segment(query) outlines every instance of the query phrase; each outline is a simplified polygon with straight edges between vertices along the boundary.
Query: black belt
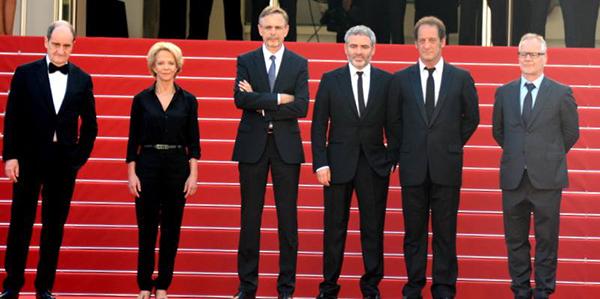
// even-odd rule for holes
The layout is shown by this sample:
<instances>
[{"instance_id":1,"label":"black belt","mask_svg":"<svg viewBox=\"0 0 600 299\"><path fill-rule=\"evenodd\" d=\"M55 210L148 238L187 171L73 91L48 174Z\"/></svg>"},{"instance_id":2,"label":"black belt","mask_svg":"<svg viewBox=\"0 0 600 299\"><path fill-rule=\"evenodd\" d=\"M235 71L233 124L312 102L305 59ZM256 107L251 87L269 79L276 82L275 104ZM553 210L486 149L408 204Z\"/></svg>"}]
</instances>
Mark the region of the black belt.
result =
<instances>
[{"instance_id":1,"label":"black belt","mask_svg":"<svg viewBox=\"0 0 600 299\"><path fill-rule=\"evenodd\" d=\"M182 145L178 145L160 144L150 144L146 145L143 145L144 148L150 148L158 150L165 150L178 149L182 149L183 147Z\"/></svg>"}]
</instances>

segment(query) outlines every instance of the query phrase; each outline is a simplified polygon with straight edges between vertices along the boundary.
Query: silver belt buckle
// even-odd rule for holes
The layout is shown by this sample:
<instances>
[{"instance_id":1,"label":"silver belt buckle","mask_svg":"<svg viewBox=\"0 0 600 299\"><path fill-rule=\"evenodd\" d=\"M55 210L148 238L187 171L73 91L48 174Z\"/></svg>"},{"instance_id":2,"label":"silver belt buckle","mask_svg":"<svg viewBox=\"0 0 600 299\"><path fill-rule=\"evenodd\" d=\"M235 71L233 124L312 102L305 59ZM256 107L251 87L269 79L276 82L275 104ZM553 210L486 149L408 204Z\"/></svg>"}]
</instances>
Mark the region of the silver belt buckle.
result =
<instances>
[{"instance_id":1,"label":"silver belt buckle","mask_svg":"<svg viewBox=\"0 0 600 299\"><path fill-rule=\"evenodd\" d=\"M165 144L156 144L155 147L157 150L167 150L169 149L169 145Z\"/></svg>"}]
</instances>

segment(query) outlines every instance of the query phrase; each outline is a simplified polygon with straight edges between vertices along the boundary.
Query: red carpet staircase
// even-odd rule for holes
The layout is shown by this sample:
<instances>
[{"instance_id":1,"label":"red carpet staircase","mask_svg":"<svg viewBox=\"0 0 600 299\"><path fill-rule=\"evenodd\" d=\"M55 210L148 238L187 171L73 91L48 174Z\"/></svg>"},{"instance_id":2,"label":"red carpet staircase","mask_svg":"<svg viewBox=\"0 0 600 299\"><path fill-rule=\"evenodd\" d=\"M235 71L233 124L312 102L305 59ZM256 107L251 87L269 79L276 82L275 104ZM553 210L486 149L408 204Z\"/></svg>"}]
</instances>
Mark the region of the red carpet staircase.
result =
<instances>
[{"instance_id":1,"label":"red carpet staircase","mask_svg":"<svg viewBox=\"0 0 600 299\"><path fill-rule=\"evenodd\" d=\"M88 298L94 296L131 296L137 292L136 282L137 232L133 200L127 191L124 157L128 130L128 118L132 96L153 82L146 69L145 54L153 40L79 38L71 60L93 75L98 112L99 134L91 160L80 172L64 239L54 293ZM186 208L175 277L170 292L172 298L225 298L233 294L237 287L236 256L240 206L237 167L230 159L240 112L235 108L232 97L237 55L257 47L258 43L210 41L176 41L183 49L186 61L177 82L198 97L202 153L199 169L199 192L189 200ZM507 298L511 296L505 255L498 174L500 149L494 143L491 134L491 111L496 87L519 76L515 48L450 47L444 49L445 60L470 70L475 79L480 98L481 124L465 150L465 169L458 228L459 277L458 298ZM571 186L565 193L562 208L557 292L555 298L600 298L600 99L600 52L596 50L550 49L546 75L573 86L581 119L581 139L569 155ZM321 273L322 229L322 190L311 171L309 133L311 109L308 118L301 120L302 134L308 161L302 168L299 202L300 251L296 297L310 298L316 296ZM384 298L401 298L401 288L406 279L402 251L403 225L397 172L392 180L385 231L385 278L380 286ZM43 39L36 37L2 37L0 43L0 124L3 120L10 80L17 65L43 57ZM270 189L263 217L259 297L276 297L277 253L276 216ZM310 60L310 95L314 97L322 73L345 63L342 45L296 43L287 45ZM358 280L362 272L357 208L353 205L342 283L342 298L360 298ZM374 64L392 73L417 61L414 45L402 46L378 46ZM4 176L0 180L0 268L3 268L6 237L10 214L11 184ZM36 263L40 226L36 224L28 266L25 291L31 292Z\"/></svg>"}]
</instances>

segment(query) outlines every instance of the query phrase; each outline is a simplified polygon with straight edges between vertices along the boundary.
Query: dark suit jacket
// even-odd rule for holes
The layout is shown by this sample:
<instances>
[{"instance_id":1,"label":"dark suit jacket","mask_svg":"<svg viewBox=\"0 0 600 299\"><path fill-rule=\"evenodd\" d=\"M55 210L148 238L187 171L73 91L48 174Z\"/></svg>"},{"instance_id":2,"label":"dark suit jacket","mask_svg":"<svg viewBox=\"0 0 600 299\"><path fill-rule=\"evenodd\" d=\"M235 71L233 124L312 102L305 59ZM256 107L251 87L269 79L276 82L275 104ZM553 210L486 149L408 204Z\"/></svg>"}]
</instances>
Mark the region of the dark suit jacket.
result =
<instances>
[{"instance_id":1,"label":"dark suit jacket","mask_svg":"<svg viewBox=\"0 0 600 299\"><path fill-rule=\"evenodd\" d=\"M445 62L443 70L439 96L430 122L427 118L425 110L418 63L395 74L390 90L391 101L395 101L401 120L400 125L397 129L400 146L400 176L402 186L415 186L421 184L425 181L428 169L433 183L448 186L461 186L463 155L463 147L478 126L479 120L478 98L473 79L467 71L460 69Z\"/></svg>"},{"instance_id":2,"label":"dark suit jacket","mask_svg":"<svg viewBox=\"0 0 600 299\"><path fill-rule=\"evenodd\" d=\"M3 156L4 160L14 159L32 161L42 161L53 157L46 157L53 140L54 132L56 132L58 143L70 147L73 152L73 166L78 167L84 164L90 155L97 133L97 128L95 107L91 77L72 63L69 63L69 72L65 97L58 114L56 114L51 93L46 58L17 67L11 82L11 87L8 99L5 118ZM77 125L81 119L81 126Z\"/></svg>"},{"instance_id":3,"label":"dark suit jacket","mask_svg":"<svg viewBox=\"0 0 600 299\"><path fill-rule=\"evenodd\" d=\"M568 186L566 154L576 142L579 136L579 130L577 108L570 87L564 85L545 77L540 86L529 122L526 128L522 120L520 104L520 79L511 82L497 89L495 99L493 115L493 135L496 141L503 149L500 168L500 187L507 190L516 189L520 183L526 165L528 176L533 186L538 189L560 189Z\"/></svg>"},{"instance_id":4,"label":"dark suit jacket","mask_svg":"<svg viewBox=\"0 0 600 299\"><path fill-rule=\"evenodd\" d=\"M287 163L304 163L304 155L298 122L298 118L305 117L307 113L309 100L308 81L308 65L306 59L290 51L285 49L273 92L270 92L269 83L262 48L258 49L239 56L237 62L237 75L234 88L234 99L237 108L243 110L233 151L233 160L245 163L254 163L258 161L263 153L267 139L268 122L273 122L273 135L282 160ZM277 93L291 94L295 96L294 102L277 106ZM239 90L238 81L247 80L253 88L253 92L244 92ZM256 110L265 110L264 116Z\"/></svg>"},{"instance_id":5,"label":"dark suit jacket","mask_svg":"<svg viewBox=\"0 0 600 299\"><path fill-rule=\"evenodd\" d=\"M391 138L393 123L397 119L389 105L387 95L391 74L371 66L370 85L366 109L364 115L359 117L352 89L349 65L323 74L316 97L311 130L311 139L314 171L323 166L329 166L331 173L331 182L335 184L348 182L353 178L356 172L360 150L362 149L372 169L381 176L388 176L391 168L397 162L397 139ZM384 129L389 142L388 147L384 145Z\"/></svg>"}]
</instances>

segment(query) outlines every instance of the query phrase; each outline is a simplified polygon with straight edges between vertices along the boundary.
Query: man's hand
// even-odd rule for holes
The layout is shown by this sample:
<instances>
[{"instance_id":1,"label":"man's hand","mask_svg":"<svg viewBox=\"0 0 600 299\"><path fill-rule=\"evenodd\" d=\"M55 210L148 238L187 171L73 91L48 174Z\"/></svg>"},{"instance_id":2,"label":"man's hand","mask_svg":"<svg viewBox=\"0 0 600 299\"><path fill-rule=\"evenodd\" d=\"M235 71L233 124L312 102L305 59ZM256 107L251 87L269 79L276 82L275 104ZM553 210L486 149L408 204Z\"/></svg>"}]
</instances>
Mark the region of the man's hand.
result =
<instances>
[{"instance_id":1,"label":"man's hand","mask_svg":"<svg viewBox=\"0 0 600 299\"><path fill-rule=\"evenodd\" d=\"M294 97L293 95L281 93L279 99L279 104L287 104L293 102L295 98Z\"/></svg>"},{"instance_id":2,"label":"man's hand","mask_svg":"<svg viewBox=\"0 0 600 299\"><path fill-rule=\"evenodd\" d=\"M18 179L19 175L19 164L17 159L10 159L5 162L5 173L8 178L13 182L16 183Z\"/></svg>"},{"instance_id":3,"label":"man's hand","mask_svg":"<svg viewBox=\"0 0 600 299\"><path fill-rule=\"evenodd\" d=\"M245 80L243 80L238 83L238 87L241 91L246 92L252 92L253 90L251 85Z\"/></svg>"},{"instance_id":4,"label":"man's hand","mask_svg":"<svg viewBox=\"0 0 600 299\"><path fill-rule=\"evenodd\" d=\"M319 182L321 184L325 186L330 186L331 177L330 170L329 168L325 168L318 170L316 174L317 175L317 179Z\"/></svg>"}]
</instances>

